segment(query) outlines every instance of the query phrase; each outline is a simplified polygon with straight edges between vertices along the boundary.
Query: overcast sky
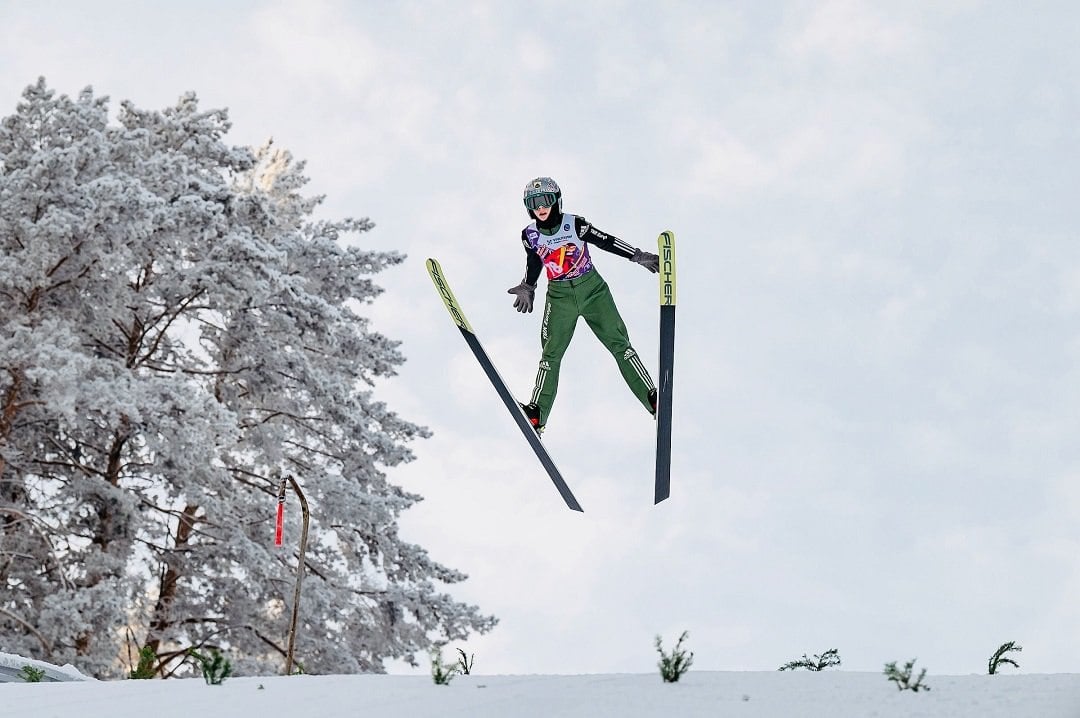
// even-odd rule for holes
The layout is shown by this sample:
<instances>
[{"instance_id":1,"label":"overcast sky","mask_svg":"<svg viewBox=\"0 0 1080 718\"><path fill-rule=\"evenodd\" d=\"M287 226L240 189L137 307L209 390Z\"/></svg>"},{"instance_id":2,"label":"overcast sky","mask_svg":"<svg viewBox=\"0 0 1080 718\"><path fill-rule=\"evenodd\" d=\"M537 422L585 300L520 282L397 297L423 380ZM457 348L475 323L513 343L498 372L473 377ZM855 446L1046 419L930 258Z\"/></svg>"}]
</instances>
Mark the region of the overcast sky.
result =
<instances>
[{"instance_id":1,"label":"overcast sky","mask_svg":"<svg viewBox=\"0 0 1080 718\"><path fill-rule=\"evenodd\" d=\"M310 194L325 194L324 217L367 216L378 225L361 239L367 247L404 251L409 260L379 278L387 293L369 309L379 331L401 341L408 363L378 391L399 414L434 430L391 479L427 498L402 518L403 535L471 578L451 593L502 619L493 633L463 644L482 673L652 671L657 633L670 643L686 629L697 669L770 670L791 659L838 647L845 669L879 671L885 662L915 658L933 674L981 672L999 644L1016 639L1024 672L1080 672L1080 79L1080 10L1071 2L372 2L304 0L160 3L0 1L0 117L12 114L23 89L42 75L53 89L73 96L83 88L158 110L195 90L204 108L229 108L233 144L259 144L270 137L307 163ZM654 250L658 232L671 228L679 240L672 499L652 506L653 422L625 387L614 362L582 322L570 348L545 442L586 511L567 510L452 325L424 270L424 258L437 256L491 358L520 397L530 392L539 354L539 313L518 315L506 290L523 276L521 188L535 175L550 175L562 184L566 208L636 246ZM637 348L655 377L658 315L656 276L599 250L593 259L609 283Z\"/></svg>"}]
</instances>

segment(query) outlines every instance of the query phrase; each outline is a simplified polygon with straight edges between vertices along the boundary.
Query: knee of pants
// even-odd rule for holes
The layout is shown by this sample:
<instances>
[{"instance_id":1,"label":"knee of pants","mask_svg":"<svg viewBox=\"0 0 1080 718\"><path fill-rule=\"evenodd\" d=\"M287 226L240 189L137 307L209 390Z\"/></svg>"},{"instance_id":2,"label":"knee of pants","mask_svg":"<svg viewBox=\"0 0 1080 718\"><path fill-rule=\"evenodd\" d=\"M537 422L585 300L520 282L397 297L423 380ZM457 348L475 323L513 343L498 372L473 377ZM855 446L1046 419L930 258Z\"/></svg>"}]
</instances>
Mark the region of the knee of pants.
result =
<instances>
[{"instance_id":1,"label":"knee of pants","mask_svg":"<svg viewBox=\"0 0 1080 718\"><path fill-rule=\"evenodd\" d=\"M545 361L555 365L558 365L568 349L568 343L545 342L542 346L541 361Z\"/></svg>"}]
</instances>

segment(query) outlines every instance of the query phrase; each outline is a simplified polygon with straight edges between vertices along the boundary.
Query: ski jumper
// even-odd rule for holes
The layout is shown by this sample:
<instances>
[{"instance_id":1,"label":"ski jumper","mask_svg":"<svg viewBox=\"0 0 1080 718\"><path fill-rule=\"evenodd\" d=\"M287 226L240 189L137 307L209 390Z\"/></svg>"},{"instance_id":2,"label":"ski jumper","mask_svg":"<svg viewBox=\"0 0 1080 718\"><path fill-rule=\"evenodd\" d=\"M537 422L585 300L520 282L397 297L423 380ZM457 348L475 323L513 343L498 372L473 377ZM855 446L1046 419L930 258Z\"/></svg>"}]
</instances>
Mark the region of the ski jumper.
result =
<instances>
[{"instance_id":1,"label":"ski jumper","mask_svg":"<svg viewBox=\"0 0 1080 718\"><path fill-rule=\"evenodd\" d=\"M622 376L633 393L651 413L652 409L648 396L655 385L629 340L627 329L619 313L607 284L594 267L589 252L589 244L629 259L636 251L624 241L598 230L581 217L563 213L558 227L548 230L540 229L535 221L523 229L521 239L527 253L525 282L533 286L537 283L541 269L546 270L548 282L541 331L542 354L531 400L540 408L540 427L546 423L556 395L562 358L570 343L579 317L583 318L596 336L615 358Z\"/></svg>"}]
</instances>

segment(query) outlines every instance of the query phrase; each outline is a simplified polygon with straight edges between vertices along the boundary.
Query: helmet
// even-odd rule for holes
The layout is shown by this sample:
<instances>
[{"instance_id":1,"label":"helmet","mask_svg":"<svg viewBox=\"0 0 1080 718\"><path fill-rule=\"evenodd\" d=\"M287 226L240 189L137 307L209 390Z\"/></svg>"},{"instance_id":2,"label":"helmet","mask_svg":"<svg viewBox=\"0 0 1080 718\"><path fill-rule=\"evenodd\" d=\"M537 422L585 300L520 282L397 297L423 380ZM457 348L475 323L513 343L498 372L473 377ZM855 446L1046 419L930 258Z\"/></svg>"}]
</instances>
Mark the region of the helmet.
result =
<instances>
[{"instance_id":1,"label":"helmet","mask_svg":"<svg viewBox=\"0 0 1080 718\"><path fill-rule=\"evenodd\" d=\"M524 191L523 198L528 214L533 217L533 210L542 207L553 207L560 215L562 211L562 194L559 186L551 177L537 177L526 184Z\"/></svg>"}]
</instances>

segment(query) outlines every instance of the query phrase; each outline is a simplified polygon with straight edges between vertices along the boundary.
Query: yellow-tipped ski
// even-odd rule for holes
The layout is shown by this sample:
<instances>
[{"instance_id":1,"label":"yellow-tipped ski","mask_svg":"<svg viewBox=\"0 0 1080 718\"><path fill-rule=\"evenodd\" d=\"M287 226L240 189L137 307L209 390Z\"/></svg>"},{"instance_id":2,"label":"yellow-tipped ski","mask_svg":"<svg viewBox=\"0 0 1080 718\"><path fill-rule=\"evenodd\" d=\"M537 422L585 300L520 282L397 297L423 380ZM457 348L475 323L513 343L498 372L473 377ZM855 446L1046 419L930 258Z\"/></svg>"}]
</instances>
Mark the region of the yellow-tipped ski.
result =
<instances>
[{"instance_id":1,"label":"yellow-tipped ski","mask_svg":"<svg viewBox=\"0 0 1080 718\"><path fill-rule=\"evenodd\" d=\"M670 496L671 435L672 417L672 379L673 375L676 291L675 238L673 231L664 231L658 236L660 292L659 360L657 405L656 409L657 427L656 475L655 482L654 503L659 503Z\"/></svg>"},{"instance_id":2,"label":"yellow-tipped ski","mask_svg":"<svg viewBox=\"0 0 1080 718\"><path fill-rule=\"evenodd\" d=\"M437 260L430 258L426 262L428 272L454 322L462 329L471 333L475 334L464 315L457 301L444 277L441 266Z\"/></svg>"},{"instance_id":3,"label":"yellow-tipped ski","mask_svg":"<svg viewBox=\"0 0 1080 718\"><path fill-rule=\"evenodd\" d=\"M676 273L674 237L674 233L670 231L664 231L658 236L660 291L660 306L676 306Z\"/></svg>"},{"instance_id":4,"label":"yellow-tipped ski","mask_svg":"<svg viewBox=\"0 0 1080 718\"><path fill-rule=\"evenodd\" d=\"M522 410L521 406L516 400L497 371L483 347L479 339L466 319L437 260L429 258L426 263L429 274L455 324L495 390L556 487L568 508L581 513L581 507Z\"/></svg>"}]
</instances>

